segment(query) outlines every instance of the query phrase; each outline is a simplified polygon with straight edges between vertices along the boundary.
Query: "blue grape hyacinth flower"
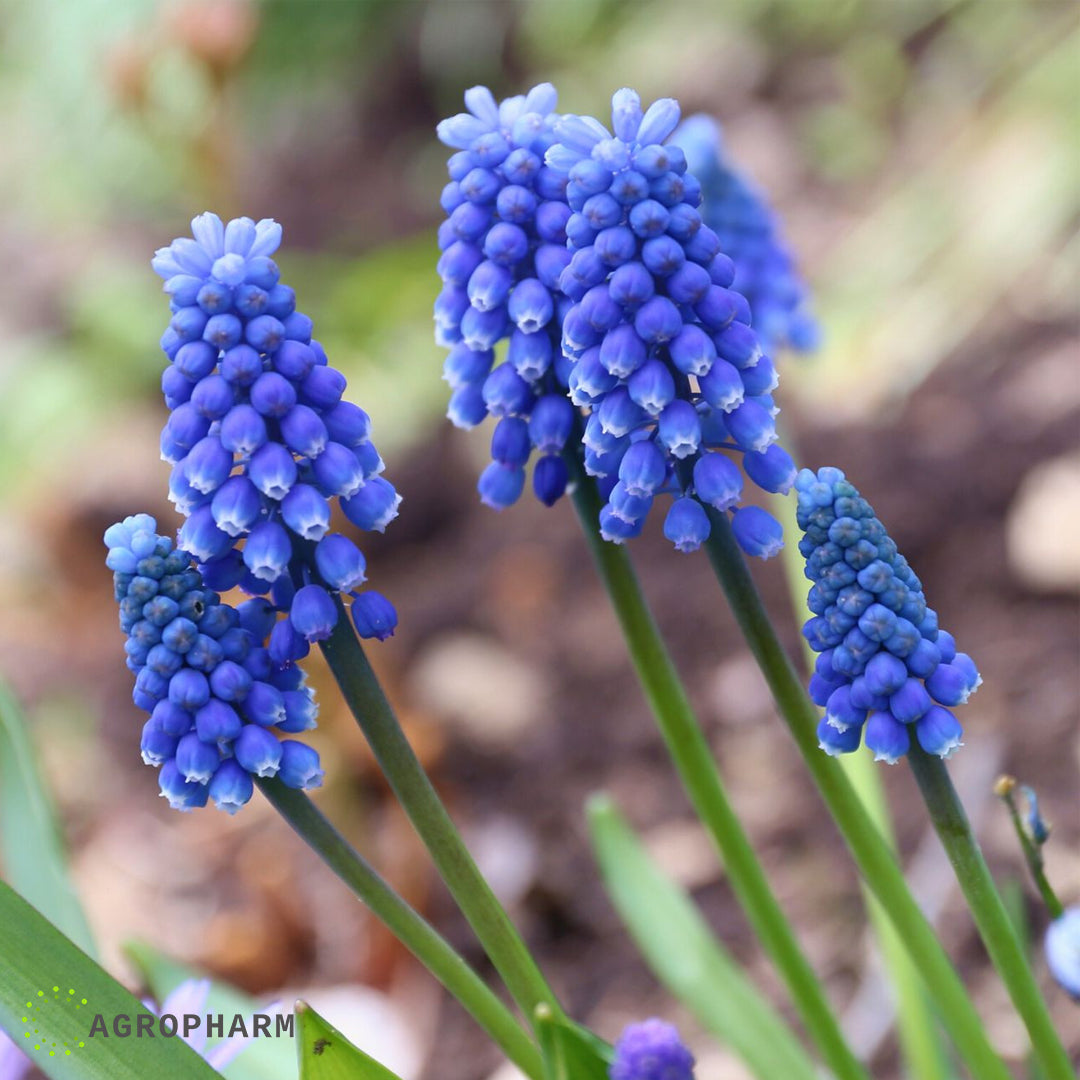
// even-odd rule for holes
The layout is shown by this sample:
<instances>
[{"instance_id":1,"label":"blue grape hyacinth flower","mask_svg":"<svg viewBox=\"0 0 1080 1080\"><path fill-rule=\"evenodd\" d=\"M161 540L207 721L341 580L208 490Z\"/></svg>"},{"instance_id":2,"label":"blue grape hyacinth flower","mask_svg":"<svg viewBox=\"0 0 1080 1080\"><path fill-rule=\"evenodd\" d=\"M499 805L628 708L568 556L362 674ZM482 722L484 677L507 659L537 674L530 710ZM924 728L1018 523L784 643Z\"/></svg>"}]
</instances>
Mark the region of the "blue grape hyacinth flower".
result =
<instances>
[{"instance_id":1,"label":"blue grape hyacinth flower","mask_svg":"<svg viewBox=\"0 0 1080 1080\"><path fill-rule=\"evenodd\" d=\"M573 303L563 319L562 353L572 361L567 378L571 401L589 413L583 437L585 471L598 478L607 500L598 524L605 539L619 543L639 534L656 496L673 495L663 531L679 551L695 551L711 532L705 506L733 514L734 535L745 552L765 559L782 549L782 528L768 513L753 507L740 508L745 476L766 491L787 492L797 470L788 454L775 443L775 370L751 327L747 300L732 288L735 266L700 213L701 187L679 146L664 145L679 121L679 105L672 99L661 99L644 112L636 92L622 88L612 98L612 132L592 117L564 116L555 123L556 141L544 157L550 168L566 177L570 215L565 228L572 257L559 279L559 288Z\"/></svg>"},{"instance_id":2,"label":"blue grape hyacinth flower","mask_svg":"<svg viewBox=\"0 0 1080 1080\"><path fill-rule=\"evenodd\" d=\"M831 755L854 752L864 740L877 759L896 764L910 749L913 736L925 752L946 758L961 746L962 728L951 709L965 702L982 682L972 658L956 650L954 638L939 627L936 613L927 606L921 583L867 502L838 468L822 468L816 473L804 468L796 478L798 524L804 533L798 547L806 562L805 575L814 583L806 600L812 615L802 630L812 649L819 654L809 688L812 700L826 710L817 732L821 748Z\"/></svg>"},{"instance_id":3,"label":"blue grape hyacinth flower","mask_svg":"<svg viewBox=\"0 0 1080 1080\"><path fill-rule=\"evenodd\" d=\"M672 1025L655 1018L627 1026L615 1045L615 1057L609 1069L610 1080L694 1080L694 1058L681 1041L677 1029Z\"/></svg>"},{"instance_id":4,"label":"blue grape hyacinth flower","mask_svg":"<svg viewBox=\"0 0 1080 1080\"><path fill-rule=\"evenodd\" d=\"M1045 949L1048 967L1056 980L1073 998L1080 1002L1080 906L1066 909L1059 917L1052 921L1046 932Z\"/></svg>"},{"instance_id":5,"label":"blue grape hyacinth flower","mask_svg":"<svg viewBox=\"0 0 1080 1080\"><path fill-rule=\"evenodd\" d=\"M162 377L162 390L170 415L161 435L161 456L173 466L169 484L170 499L185 518L177 543L197 560L208 587L223 591L238 585L251 596L266 596L285 577L298 541L314 545L319 578L290 598L292 627L308 643L330 634L337 617L329 592L353 597L364 580L364 558L352 540L330 531L331 508L338 501L346 517L359 529L382 531L397 514L401 498L382 474L384 464L370 437L371 422L364 411L344 398L346 376L329 365L324 349L312 336L312 319L297 310L294 291L282 282L272 255L280 244L282 229L274 220L239 218L224 224L216 214L204 213L192 220L192 237L181 237L156 253L151 265L163 279L173 318L160 343L170 362ZM380 624L378 636L392 634L397 615Z\"/></svg>"},{"instance_id":6,"label":"blue grape hyacinth flower","mask_svg":"<svg viewBox=\"0 0 1080 1080\"><path fill-rule=\"evenodd\" d=\"M553 505L567 489L568 469L560 454L574 426L573 408L566 397L566 364L559 347L562 317L567 303L558 290L559 275L570 260L564 227L571 214L565 200L565 177L544 164L544 153L552 143L556 90L542 83L523 95L497 102L487 87L475 87L464 93L467 111L442 121L437 128L438 139L456 151L448 161L449 178L440 200L447 217L439 229L439 274L444 285L434 305L437 342L449 350L442 372L452 391L447 417L459 428L473 428L490 416L496 420L491 443L492 462L479 478L478 489L483 503L500 510L516 502L525 488L526 468L535 451L538 455L532 478L534 493L545 505ZM495 349L506 341L505 358L496 365Z\"/></svg>"},{"instance_id":7,"label":"blue grape hyacinth flower","mask_svg":"<svg viewBox=\"0 0 1080 1080\"><path fill-rule=\"evenodd\" d=\"M799 272L794 253L784 235L780 220L763 191L736 168L726 148L719 125L709 116L700 114L687 118L673 133L670 142L685 151L689 169L701 183L703 220L717 233L722 249L735 263L735 275L732 287L746 297L753 315L755 328L765 350L772 355L782 347L805 353L820 347L820 327L812 311L810 288Z\"/></svg>"},{"instance_id":8,"label":"blue grape hyacinth flower","mask_svg":"<svg viewBox=\"0 0 1080 1080\"><path fill-rule=\"evenodd\" d=\"M158 534L155 519L142 513L127 518L106 530L107 565L112 571L128 667L135 676L133 703L150 715L142 730L141 750L144 763L160 768L160 792L174 809L187 811L211 802L232 815L252 798L254 777L278 776L287 786L304 789L320 786L323 776L316 751L298 740L278 737L314 728L317 711L313 694L295 661L307 653L307 641L292 631L284 649L276 640L280 628L290 629L290 616L278 617L290 608L290 590L278 588L278 606L258 596L235 608L223 602L185 551L175 548L172 539Z\"/></svg>"}]
</instances>

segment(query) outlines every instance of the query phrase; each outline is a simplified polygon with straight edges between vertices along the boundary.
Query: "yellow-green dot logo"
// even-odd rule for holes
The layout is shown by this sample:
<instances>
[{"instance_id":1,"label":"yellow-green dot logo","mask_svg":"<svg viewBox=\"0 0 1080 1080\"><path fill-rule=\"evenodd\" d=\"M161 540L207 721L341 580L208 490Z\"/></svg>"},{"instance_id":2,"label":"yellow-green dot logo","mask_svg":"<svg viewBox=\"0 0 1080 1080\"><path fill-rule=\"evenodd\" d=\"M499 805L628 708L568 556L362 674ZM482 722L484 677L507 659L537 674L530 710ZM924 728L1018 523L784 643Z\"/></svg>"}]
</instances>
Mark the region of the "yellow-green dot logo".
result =
<instances>
[{"instance_id":1,"label":"yellow-green dot logo","mask_svg":"<svg viewBox=\"0 0 1080 1080\"><path fill-rule=\"evenodd\" d=\"M24 1037L35 1051L42 1051L50 1057L70 1056L73 1049L86 1046L83 1041L54 1040L52 1036L58 1026L62 1025L62 1010L79 1010L88 1003L86 998L77 995L74 988L54 985L48 989L37 991L36 998L26 1002L26 1014L21 1019L25 1026Z\"/></svg>"}]
</instances>

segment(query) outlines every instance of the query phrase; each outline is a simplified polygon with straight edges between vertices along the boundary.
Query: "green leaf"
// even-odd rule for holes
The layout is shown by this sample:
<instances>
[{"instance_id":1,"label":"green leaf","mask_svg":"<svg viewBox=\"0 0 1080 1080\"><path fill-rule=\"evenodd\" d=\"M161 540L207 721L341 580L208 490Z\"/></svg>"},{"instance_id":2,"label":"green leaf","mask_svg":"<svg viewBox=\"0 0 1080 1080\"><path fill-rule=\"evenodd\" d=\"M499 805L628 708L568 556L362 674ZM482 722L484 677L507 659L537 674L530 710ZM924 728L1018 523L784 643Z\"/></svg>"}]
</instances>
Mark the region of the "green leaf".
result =
<instances>
[{"instance_id":1,"label":"green leaf","mask_svg":"<svg viewBox=\"0 0 1080 1080\"><path fill-rule=\"evenodd\" d=\"M0 882L0 1026L52 1080L145 1080L162 1077L171 1080L215 1080L219 1075L179 1038L159 1037L154 1018L155 1037L135 1037L136 1018L153 1016L138 1000L7 885ZM114 1018L129 1017L132 1034L124 1038L114 1033ZM108 1031L89 1034L100 1014Z\"/></svg>"},{"instance_id":2,"label":"green leaf","mask_svg":"<svg viewBox=\"0 0 1080 1080\"><path fill-rule=\"evenodd\" d=\"M253 1039L236 1058L220 1071L228 1080L297 1080L295 1053L290 1039L283 1036ZM186 979L205 977L205 973L167 957L148 944L130 941L125 946L125 952L139 971L155 999L160 1002ZM254 1012L265 1012L266 1001L254 999L225 982L213 981L208 995L206 1011L212 1014L251 1016Z\"/></svg>"},{"instance_id":3,"label":"green leaf","mask_svg":"<svg viewBox=\"0 0 1080 1080\"><path fill-rule=\"evenodd\" d=\"M613 1059L613 1049L589 1030L564 1017L556 1016L548 1005L540 1005L535 1012L536 1030L544 1057L548 1080L608 1080L608 1067Z\"/></svg>"},{"instance_id":4,"label":"green leaf","mask_svg":"<svg viewBox=\"0 0 1080 1080\"><path fill-rule=\"evenodd\" d=\"M788 1025L746 977L723 945L717 940L690 899L663 875L611 800L605 796L593 796L587 808L592 841L610 897L652 970L674 995L686 1005L704 1026L729 1045L761 1080L815 1080L816 1070Z\"/></svg>"},{"instance_id":5,"label":"green leaf","mask_svg":"<svg viewBox=\"0 0 1080 1080\"><path fill-rule=\"evenodd\" d=\"M63 933L89 955L97 955L87 920L67 872L66 852L54 807L39 770L23 713L12 693L0 682L0 856L8 882Z\"/></svg>"},{"instance_id":6,"label":"green leaf","mask_svg":"<svg viewBox=\"0 0 1080 1080\"><path fill-rule=\"evenodd\" d=\"M401 1080L398 1076L355 1046L305 1002L298 1001L295 1008L298 1031L298 1055L301 1080Z\"/></svg>"}]
</instances>

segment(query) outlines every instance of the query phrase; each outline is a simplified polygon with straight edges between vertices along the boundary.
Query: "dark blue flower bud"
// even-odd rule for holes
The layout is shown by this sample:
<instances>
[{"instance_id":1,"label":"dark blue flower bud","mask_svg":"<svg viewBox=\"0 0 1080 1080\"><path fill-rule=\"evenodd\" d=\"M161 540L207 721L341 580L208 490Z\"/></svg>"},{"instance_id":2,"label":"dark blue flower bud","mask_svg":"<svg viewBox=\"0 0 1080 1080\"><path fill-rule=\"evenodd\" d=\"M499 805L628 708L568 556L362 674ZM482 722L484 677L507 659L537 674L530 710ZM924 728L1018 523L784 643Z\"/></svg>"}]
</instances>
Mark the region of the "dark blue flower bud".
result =
<instances>
[{"instance_id":1,"label":"dark blue flower bud","mask_svg":"<svg viewBox=\"0 0 1080 1080\"><path fill-rule=\"evenodd\" d=\"M556 394L548 394L538 398L528 422L528 431L532 444L543 453L551 454L560 451L565 445L570 435L574 420L574 410L569 401L563 396Z\"/></svg>"},{"instance_id":2,"label":"dark blue flower bud","mask_svg":"<svg viewBox=\"0 0 1080 1080\"><path fill-rule=\"evenodd\" d=\"M291 545L288 534L283 526L277 522L267 521L256 525L247 538L243 552L243 558L247 567L259 580L273 582L285 572L291 555Z\"/></svg>"},{"instance_id":3,"label":"dark blue flower bud","mask_svg":"<svg viewBox=\"0 0 1080 1080\"><path fill-rule=\"evenodd\" d=\"M951 712L937 705L931 705L915 724L916 736L920 745L926 752L946 759L962 745L962 727Z\"/></svg>"},{"instance_id":4,"label":"dark blue flower bud","mask_svg":"<svg viewBox=\"0 0 1080 1080\"><path fill-rule=\"evenodd\" d=\"M232 384L239 387L250 387L263 372L263 362L258 352L249 345L239 345L225 353L221 360L220 370L222 377Z\"/></svg>"},{"instance_id":5,"label":"dark blue flower bud","mask_svg":"<svg viewBox=\"0 0 1080 1080\"><path fill-rule=\"evenodd\" d=\"M271 727L283 720L285 716L284 702L281 692L268 683L256 680L252 684L247 696L242 704L244 714L248 720L264 727Z\"/></svg>"},{"instance_id":6,"label":"dark blue flower bud","mask_svg":"<svg viewBox=\"0 0 1080 1080\"><path fill-rule=\"evenodd\" d=\"M746 399L727 412L725 424L729 432L739 446L746 450L762 452L776 439L775 423L769 412L754 399ZM711 378L722 362L718 361L707 378Z\"/></svg>"},{"instance_id":7,"label":"dark blue flower bud","mask_svg":"<svg viewBox=\"0 0 1080 1080\"><path fill-rule=\"evenodd\" d=\"M362 553L352 540L339 534L331 533L322 538L317 545L315 551L316 566L322 579L333 588L345 592L356 588L365 581L366 562Z\"/></svg>"},{"instance_id":8,"label":"dark blue flower bud","mask_svg":"<svg viewBox=\"0 0 1080 1080\"><path fill-rule=\"evenodd\" d=\"M504 465L497 461L494 461L485 468L478 481L478 490L482 503L496 510L505 509L517 501L524 489L525 473L521 465Z\"/></svg>"},{"instance_id":9,"label":"dark blue flower bud","mask_svg":"<svg viewBox=\"0 0 1080 1080\"><path fill-rule=\"evenodd\" d=\"M291 733L298 733L315 727L318 710L314 695L310 689L301 686L293 689L282 690L286 708L286 719L278 725L279 730Z\"/></svg>"},{"instance_id":10,"label":"dark blue flower bud","mask_svg":"<svg viewBox=\"0 0 1080 1080\"><path fill-rule=\"evenodd\" d=\"M388 599L379 593L367 589L355 598L351 606L351 615L360 638L384 640L394 634L398 620L396 611Z\"/></svg>"},{"instance_id":11,"label":"dark blue flower bud","mask_svg":"<svg viewBox=\"0 0 1080 1080\"><path fill-rule=\"evenodd\" d=\"M528 384L508 362L495 368L483 383L483 399L490 414L494 416L507 416L525 412L532 399L532 394Z\"/></svg>"},{"instance_id":12,"label":"dark blue flower bud","mask_svg":"<svg viewBox=\"0 0 1080 1080\"><path fill-rule=\"evenodd\" d=\"M211 503L211 511L217 527L231 537L236 537L246 534L258 520L262 509L262 499L258 490L247 476L233 476L224 482L215 494ZM213 583L212 588L223 589L222 585ZM240 579L238 576L232 584L238 584Z\"/></svg>"},{"instance_id":13,"label":"dark blue flower bud","mask_svg":"<svg viewBox=\"0 0 1080 1080\"><path fill-rule=\"evenodd\" d=\"M884 761L889 764L895 764L910 750L910 738L907 726L894 718L889 712L879 711L871 714L866 722L864 736L866 745L874 754L874 761Z\"/></svg>"},{"instance_id":14,"label":"dark blue flower bud","mask_svg":"<svg viewBox=\"0 0 1080 1080\"><path fill-rule=\"evenodd\" d=\"M337 609L329 594L322 586L313 584L305 586L298 590L290 608L289 618L293 628L309 642L321 641L329 637L337 622Z\"/></svg>"},{"instance_id":15,"label":"dark blue flower bud","mask_svg":"<svg viewBox=\"0 0 1080 1080\"><path fill-rule=\"evenodd\" d=\"M208 793L217 808L233 815L251 799L254 788L251 774L235 761L228 759L221 762L208 784Z\"/></svg>"},{"instance_id":16,"label":"dark blue flower bud","mask_svg":"<svg viewBox=\"0 0 1080 1080\"><path fill-rule=\"evenodd\" d=\"M695 1058L681 1042L676 1027L655 1018L627 1026L614 1046L614 1057L609 1072L610 1080L693 1080Z\"/></svg>"},{"instance_id":17,"label":"dark blue flower bud","mask_svg":"<svg viewBox=\"0 0 1080 1080\"><path fill-rule=\"evenodd\" d=\"M756 484L764 490L776 493L786 494L793 486L797 473L797 469L790 455L779 444L774 443L762 452L748 451L743 455L743 466L746 473Z\"/></svg>"},{"instance_id":18,"label":"dark blue flower bud","mask_svg":"<svg viewBox=\"0 0 1080 1080\"><path fill-rule=\"evenodd\" d=\"M699 502L692 497L684 496L673 501L665 518L663 530L666 538L675 546L676 550L686 553L697 550L710 534L711 528L707 515Z\"/></svg>"},{"instance_id":19,"label":"dark blue flower bud","mask_svg":"<svg viewBox=\"0 0 1080 1080\"><path fill-rule=\"evenodd\" d=\"M235 739L244 725L234 707L213 696L207 703L195 712L195 735L184 736L186 740L196 738L203 743L212 746ZM216 764L217 754L212 760L207 756L205 760L212 766Z\"/></svg>"},{"instance_id":20,"label":"dark blue flower bud","mask_svg":"<svg viewBox=\"0 0 1080 1080\"><path fill-rule=\"evenodd\" d=\"M181 773L176 761L172 759L163 764L159 776L160 794L167 799L171 808L185 812L206 805L208 797L208 789L206 785L187 781Z\"/></svg>"},{"instance_id":21,"label":"dark blue flower bud","mask_svg":"<svg viewBox=\"0 0 1080 1080\"><path fill-rule=\"evenodd\" d=\"M733 461L721 454L711 453L702 455L694 464L693 474L695 495L703 502L721 511L728 510L736 504L742 496L743 484L742 476Z\"/></svg>"},{"instance_id":22,"label":"dark blue flower bud","mask_svg":"<svg viewBox=\"0 0 1080 1080\"><path fill-rule=\"evenodd\" d=\"M552 506L565 493L569 478L568 467L562 457L555 454L546 454L537 461L533 476L533 488L538 499L546 506Z\"/></svg>"},{"instance_id":23,"label":"dark blue flower bud","mask_svg":"<svg viewBox=\"0 0 1080 1080\"><path fill-rule=\"evenodd\" d=\"M495 462L510 468L523 465L527 462L531 451L531 445L528 422L516 417L502 417L493 431L491 446L491 455Z\"/></svg>"},{"instance_id":24,"label":"dark blue flower bud","mask_svg":"<svg viewBox=\"0 0 1080 1080\"><path fill-rule=\"evenodd\" d=\"M753 505L735 510L732 521L732 528L736 540L744 552L749 555L766 559L778 554L783 547L783 531L781 525L766 511Z\"/></svg>"},{"instance_id":25,"label":"dark blue flower bud","mask_svg":"<svg viewBox=\"0 0 1080 1080\"><path fill-rule=\"evenodd\" d=\"M321 786L324 775L317 752L307 745L294 740L281 741L282 754L278 775L279 779L288 787L307 790Z\"/></svg>"},{"instance_id":26,"label":"dark blue flower bud","mask_svg":"<svg viewBox=\"0 0 1080 1080\"><path fill-rule=\"evenodd\" d=\"M285 326L274 316L268 314L259 316L249 321L244 328L244 337L247 343L259 352L266 353L271 353L279 347L285 336Z\"/></svg>"},{"instance_id":27,"label":"dark blue flower bud","mask_svg":"<svg viewBox=\"0 0 1080 1080\"><path fill-rule=\"evenodd\" d=\"M252 454L248 469L248 476L257 489L270 499L279 501L285 497L296 481L298 473L296 462L289 450L278 442L268 442Z\"/></svg>"},{"instance_id":28,"label":"dark blue flower bud","mask_svg":"<svg viewBox=\"0 0 1080 1080\"><path fill-rule=\"evenodd\" d=\"M237 763L250 774L261 777L270 777L277 774L282 757L282 745L272 733L257 724L245 724L234 741L233 749Z\"/></svg>"},{"instance_id":29,"label":"dark blue flower bud","mask_svg":"<svg viewBox=\"0 0 1080 1080\"><path fill-rule=\"evenodd\" d=\"M363 487L351 498L341 500L341 506L347 518L361 529L382 532L397 515L402 498L388 481L376 476L366 481Z\"/></svg>"},{"instance_id":30,"label":"dark blue flower bud","mask_svg":"<svg viewBox=\"0 0 1080 1080\"><path fill-rule=\"evenodd\" d=\"M250 392L251 405L262 415L278 418L284 417L296 404L296 392L291 382L279 373L270 371L259 375L251 387Z\"/></svg>"},{"instance_id":31,"label":"dark blue flower bud","mask_svg":"<svg viewBox=\"0 0 1080 1080\"><path fill-rule=\"evenodd\" d=\"M620 463L618 473L619 479L630 495L645 497L655 494L665 483L667 472L667 465L664 454L652 440L643 440L629 446Z\"/></svg>"}]
</instances>

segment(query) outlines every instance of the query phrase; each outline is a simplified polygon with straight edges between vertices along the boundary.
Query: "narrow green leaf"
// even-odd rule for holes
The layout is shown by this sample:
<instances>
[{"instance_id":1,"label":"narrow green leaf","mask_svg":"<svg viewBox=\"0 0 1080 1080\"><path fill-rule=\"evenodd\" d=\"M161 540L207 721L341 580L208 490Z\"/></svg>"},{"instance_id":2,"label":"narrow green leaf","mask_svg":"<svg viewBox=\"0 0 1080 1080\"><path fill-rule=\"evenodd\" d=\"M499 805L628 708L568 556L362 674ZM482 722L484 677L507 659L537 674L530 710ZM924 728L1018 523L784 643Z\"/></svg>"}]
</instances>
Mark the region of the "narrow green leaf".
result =
<instances>
[{"instance_id":1,"label":"narrow green leaf","mask_svg":"<svg viewBox=\"0 0 1080 1080\"><path fill-rule=\"evenodd\" d=\"M298 1032L297 1047L301 1080L401 1080L398 1076L356 1047L305 1002L297 1001L295 1008Z\"/></svg>"},{"instance_id":2,"label":"narrow green leaf","mask_svg":"<svg viewBox=\"0 0 1080 1080\"><path fill-rule=\"evenodd\" d=\"M730 1046L761 1080L814 1080L817 1071L788 1025L746 977L721 943L717 940L689 898L662 874L609 797L596 795L589 801L588 814L592 841L610 897L653 972L692 1011L701 1023Z\"/></svg>"},{"instance_id":3,"label":"narrow green leaf","mask_svg":"<svg viewBox=\"0 0 1080 1080\"><path fill-rule=\"evenodd\" d=\"M219 1075L178 1037L160 1037L156 1020L138 1000L8 886L0 882L0 1026L52 1080L213 1080ZM154 1037L135 1035L139 1016L153 1019ZM116 1017L128 1017L132 1034L118 1037L113 1026ZM108 1034L96 1029L95 1016L102 1016Z\"/></svg>"},{"instance_id":4,"label":"narrow green leaf","mask_svg":"<svg viewBox=\"0 0 1080 1080\"><path fill-rule=\"evenodd\" d=\"M608 1080L608 1067L613 1059L613 1049L589 1030L561 1016L556 1016L548 1005L540 1005L535 1012L536 1030L544 1057L548 1080Z\"/></svg>"},{"instance_id":5,"label":"narrow green leaf","mask_svg":"<svg viewBox=\"0 0 1080 1080\"><path fill-rule=\"evenodd\" d=\"M15 698L4 684L0 682L0 857L8 882L70 939L89 955L96 956L96 951L87 920L67 872L67 858L55 811L39 770L23 713Z\"/></svg>"},{"instance_id":6,"label":"narrow green leaf","mask_svg":"<svg viewBox=\"0 0 1080 1080\"><path fill-rule=\"evenodd\" d=\"M220 1071L228 1080L297 1080L296 1054L290 1038L283 1034L275 1037L253 1039L236 1058ZM205 977L205 973L183 964L161 953L152 946L138 941L125 944L125 951L140 973L156 1000L161 1002L186 979ZM251 1016L254 1012L265 1012L266 1001L254 999L225 982L213 981L207 1002L207 1011L212 1014Z\"/></svg>"}]
</instances>

